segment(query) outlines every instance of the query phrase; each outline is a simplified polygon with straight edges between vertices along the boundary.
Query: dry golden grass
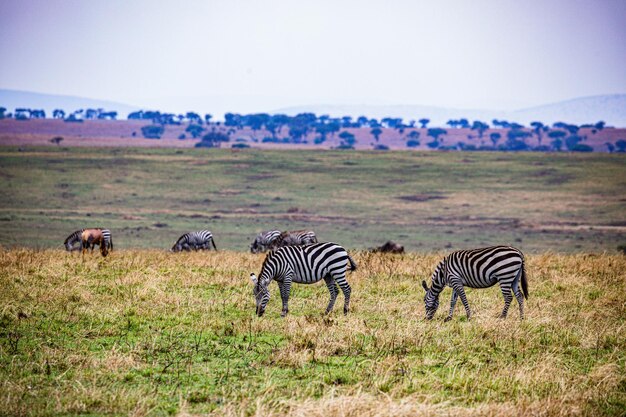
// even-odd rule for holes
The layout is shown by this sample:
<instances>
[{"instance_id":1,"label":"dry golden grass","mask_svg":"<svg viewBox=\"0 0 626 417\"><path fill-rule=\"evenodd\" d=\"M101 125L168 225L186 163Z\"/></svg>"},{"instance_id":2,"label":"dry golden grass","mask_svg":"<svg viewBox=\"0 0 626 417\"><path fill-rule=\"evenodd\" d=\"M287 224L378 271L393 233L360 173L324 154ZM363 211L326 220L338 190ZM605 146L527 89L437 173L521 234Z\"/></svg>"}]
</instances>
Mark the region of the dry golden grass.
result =
<instances>
[{"instance_id":1,"label":"dry golden grass","mask_svg":"<svg viewBox=\"0 0 626 417\"><path fill-rule=\"evenodd\" d=\"M325 285L293 285L288 317L280 319L280 298L275 283L271 287L272 297L264 318L255 318L249 273L258 272L263 257L228 251L180 254L157 251L114 251L109 257L69 255L57 250L0 249L0 410L11 415L74 414L182 415L407 416L475 415L480 416L521 415L623 415L626 404L625 349L626 289L624 256L601 254L558 255L549 253L527 256L530 296L526 306L527 319L520 321L515 303L505 321L497 319L503 303L499 289L467 290L474 317L469 323L459 307L452 322L443 323L451 292L443 292L440 310L433 321L424 321L422 279L427 279L443 254L386 255L352 251L359 269L347 275L353 289L350 315L341 315L342 295L330 316L321 315L329 298Z\"/></svg>"}]
</instances>

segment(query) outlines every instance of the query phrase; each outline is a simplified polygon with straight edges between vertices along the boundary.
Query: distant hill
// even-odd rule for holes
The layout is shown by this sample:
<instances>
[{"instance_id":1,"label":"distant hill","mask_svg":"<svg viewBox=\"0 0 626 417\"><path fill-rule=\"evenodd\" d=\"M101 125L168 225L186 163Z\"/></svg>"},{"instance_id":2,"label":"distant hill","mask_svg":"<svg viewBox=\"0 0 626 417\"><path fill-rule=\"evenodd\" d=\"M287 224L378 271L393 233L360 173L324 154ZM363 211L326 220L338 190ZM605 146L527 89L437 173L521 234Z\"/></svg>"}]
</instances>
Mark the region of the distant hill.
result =
<instances>
[{"instance_id":1,"label":"distant hill","mask_svg":"<svg viewBox=\"0 0 626 417\"><path fill-rule=\"evenodd\" d=\"M318 115L327 114L334 117L349 115L355 117L364 116L377 118L388 117L401 117L406 121L427 118L431 120L430 126L444 126L448 120L463 118L470 120L480 120L491 124L493 119L504 120L528 125L531 121L539 121L549 124L560 121L577 124L593 123L603 120L610 126L619 127L626 127L626 93L615 95L606 95L581 98L535 107L508 112L487 110L465 109L453 109L436 107L412 105L315 105L291 107L279 109L272 112L293 115L304 112L312 112Z\"/></svg>"},{"instance_id":2,"label":"distant hill","mask_svg":"<svg viewBox=\"0 0 626 417\"><path fill-rule=\"evenodd\" d=\"M41 109L45 110L47 117L51 117L54 109L63 109L67 114L79 109L86 109L88 108L97 109L101 108L107 111L118 111L118 119L125 119L129 113L138 110L138 107L121 103L80 97L48 94L4 89L0 89L0 106L7 108L7 112L14 112L16 108L20 108Z\"/></svg>"}]
</instances>

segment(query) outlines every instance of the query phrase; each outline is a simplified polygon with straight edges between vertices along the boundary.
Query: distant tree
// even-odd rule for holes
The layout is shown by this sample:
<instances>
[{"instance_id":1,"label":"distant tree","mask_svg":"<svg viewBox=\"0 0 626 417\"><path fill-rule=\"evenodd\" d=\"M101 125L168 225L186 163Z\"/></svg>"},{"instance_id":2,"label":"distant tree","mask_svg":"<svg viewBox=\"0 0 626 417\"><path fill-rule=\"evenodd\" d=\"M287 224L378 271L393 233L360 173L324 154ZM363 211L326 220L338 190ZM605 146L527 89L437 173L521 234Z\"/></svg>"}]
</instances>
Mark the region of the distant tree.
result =
<instances>
[{"instance_id":1,"label":"distant tree","mask_svg":"<svg viewBox=\"0 0 626 417\"><path fill-rule=\"evenodd\" d=\"M571 148L571 151L576 152L593 152L593 148L591 146L584 144L579 143L577 144Z\"/></svg>"},{"instance_id":2,"label":"distant tree","mask_svg":"<svg viewBox=\"0 0 626 417\"><path fill-rule=\"evenodd\" d=\"M226 134L221 132L213 131L203 136L201 141L196 144L195 147L206 147L211 148L220 147L222 142L230 142L230 137Z\"/></svg>"},{"instance_id":3,"label":"distant tree","mask_svg":"<svg viewBox=\"0 0 626 417\"><path fill-rule=\"evenodd\" d=\"M474 130L478 131L479 137L479 138L483 139L483 134L488 128L489 130L489 125L481 121L475 120L477 121L474 121L471 127L472 130Z\"/></svg>"},{"instance_id":4,"label":"distant tree","mask_svg":"<svg viewBox=\"0 0 626 417\"><path fill-rule=\"evenodd\" d=\"M65 112L61 109L57 109L53 110L53 118L57 119L61 119L65 118Z\"/></svg>"},{"instance_id":5,"label":"distant tree","mask_svg":"<svg viewBox=\"0 0 626 417\"><path fill-rule=\"evenodd\" d=\"M384 151L389 150L389 147L387 145L381 144L376 144L378 145L374 146L374 150L380 150Z\"/></svg>"},{"instance_id":6,"label":"distant tree","mask_svg":"<svg viewBox=\"0 0 626 417\"><path fill-rule=\"evenodd\" d=\"M465 118L461 118L458 122L458 126L461 128L469 128L470 125L469 124L468 120Z\"/></svg>"},{"instance_id":7,"label":"distant tree","mask_svg":"<svg viewBox=\"0 0 626 417\"><path fill-rule=\"evenodd\" d=\"M89 108L85 110L84 117L84 118L88 120L93 120L97 119L99 114L99 110Z\"/></svg>"},{"instance_id":8,"label":"distant tree","mask_svg":"<svg viewBox=\"0 0 626 417\"><path fill-rule=\"evenodd\" d=\"M411 148L418 147L420 145L420 141L419 140L411 139L412 140L408 140L406 144L408 148L409 147Z\"/></svg>"},{"instance_id":9,"label":"distant tree","mask_svg":"<svg viewBox=\"0 0 626 417\"><path fill-rule=\"evenodd\" d=\"M573 151L576 146L582 141L581 137L577 135L571 135L566 138L565 139L565 144L568 150Z\"/></svg>"},{"instance_id":10,"label":"distant tree","mask_svg":"<svg viewBox=\"0 0 626 417\"><path fill-rule=\"evenodd\" d=\"M497 143L501 138L501 134L497 132L494 132L490 134L490 139L493 144L494 147L496 147Z\"/></svg>"},{"instance_id":11,"label":"distant tree","mask_svg":"<svg viewBox=\"0 0 626 417\"><path fill-rule=\"evenodd\" d=\"M541 146L542 136L542 132L545 127L544 124L538 121L535 121L530 123L530 125L537 136L537 138L539 146Z\"/></svg>"},{"instance_id":12,"label":"distant tree","mask_svg":"<svg viewBox=\"0 0 626 417\"><path fill-rule=\"evenodd\" d=\"M626 152L626 140L622 139L620 139L615 142L615 145L618 150L618 152Z\"/></svg>"},{"instance_id":13,"label":"distant tree","mask_svg":"<svg viewBox=\"0 0 626 417\"><path fill-rule=\"evenodd\" d=\"M380 127L374 127L376 128L372 128L370 132L374 137L377 142L378 142L380 134L382 133L382 129L378 128Z\"/></svg>"},{"instance_id":14,"label":"distant tree","mask_svg":"<svg viewBox=\"0 0 626 417\"><path fill-rule=\"evenodd\" d=\"M50 142L56 144L57 146L61 143L60 142L64 140L63 137L60 137L58 136L51 139L50 138Z\"/></svg>"},{"instance_id":15,"label":"distant tree","mask_svg":"<svg viewBox=\"0 0 626 417\"><path fill-rule=\"evenodd\" d=\"M455 120L449 120L445 123L452 128L457 128L459 125L459 121Z\"/></svg>"},{"instance_id":16,"label":"distant tree","mask_svg":"<svg viewBox=\"0 0 626 417\"><path fill-rule=\"evenodd\" d=\"M357 123L359 126L360 127L364 127L368 126L369 122L369 119L365 116L361 116L357 118Z\"/></svg>"},{"instance_id":17,"label":"distant tree","mask_svg":"<svg viewBox=\"0 0 626 417\"><path fill-rule=\"evenodd\" d=\"M356 140L355 136L351 133L346 131L342 131L339 135L339 137L341 140L341 145L345 145L349 147L353 147L356 141Z\"/></svg>"},{"instance_id":18,"label":"distant tree","mask_svg":"<svg viewBox=\"0 0 626 417\"><path fill-rule=\"evenodd\" d=\"M191 134L193 138L196 138L200 137L204 130L205 130L201 125L197 124L189 124L185 130L187 132Z\"/></svg>"},{"instance_id":19,"label":"distant tree","mask_svg":"<svg viewBox=\"0 0 626 417\"><path fill-rule=\"evenodd\" d=\"M140 110L140 111L131 112L127 117L128 120L140 120L144 118L143 116L144 112Z\"/></svg>"},{"instance_id":20,"label":"distant tree","mask_svg":"<svg viewBox=\"0 0 626 417\"><path fill-rule=\"evenodd\" d=\"M225 117L224 125L229 127L233 127L240 128L242 125L241 119L241 115L228 112L230 113L225 113L224 117Z\"/></svg>"},{"instance_id":21,"label":"distant tree","mask_svg":"<svg viewBox=\"0 0 626 417\"><path fill-rule=\"evenodd\" d=\"M7 109L4 107L0 107L0 119L5 119L3 118L7 117L6 112Z\"/></svg>"},{"instance_id":22,"label":"distant tree","mask_svg":"<svg viewBox=\"0 0 626 417\"><path fill-rule=\"evenodd\" d=\"M413 140L417 140L420 136L420 132L413 130L407 136L408 139Z\"/></svg>"},{"instance_id":23,"label":"distant tree","mask_svg":"<svg viewBox=\"0 0 626 417\"><path fill-rule=\"evenodd\" d=\"M14 116L16 120L29 120L31 112L30 109L24 108L16 108L14 114L16 115Z\"/></svg>"},{"instance_id":24,"label":"distant tree","mask_svg":"<svg viewBox=\"0 0 626 417\"><path fill-rule=\"evenodd\" d=\"M605 122L603 121L598 121L594 126L597 130L601 131L603 130L605 126Z\"/></svg>"},{"instance_id":25,"label":"distant tree","mask_svg":"<svg viewBox=\"0 0 626 417\"><path fill-rule=\"evenodd\" d=\"M200 124L202 123L202 119L201 118L197 113L193 112L187 112L185 115L185 116L190 123L195 123Z\"/></svg>"},{"instance_id":26,"label":"distant tree","mask_svg":"<svg viewBox=\"0 0 626 417\"><path fill-rule=\"evenodd\" d=\"M512 137L507 135L507 140L504 145L499 146L502 150L515 151L521 151L528 150L529 148L525 141L514 136Z\"/></svg>"},{"instance_id":27,"label":"distant tree","mask_svg":"<svg viewBox=\"0 0 626 417\"><path fill-rule=\"evenodd\" d=\"M429 123L430 123L430 119L426 118L423 118L418 120L419 124L420 122L421 128L426 128Z\"/></svg>"},{"instance_id":28,"label":"distant tree","mask_svg":"<svg viewBox=\"0 0 626 417\"><path fill-rule=\"evenodd\" d=\"M439 141L439 136L448 134L446 130L441 128L429 128L427 132L427 135L433 138L435 141ZM420 122L421 124L424 119L423 118Z\"/></svg>"},{"instance_id":29,"label":"distant tree","mask_svg":"<svg viewBox=\"0 0 626 417\"><path fill-rule=\"evenodd\" d=\"M548 134L549 137L553 139L561 139L565 137L566 136L566 132L558 130L556 131L550 131Z\"/></svg>"},{"instance_id":30,"label":"distant tree","mask_svg":"<svg viewBox=\"0 0 626 417\"><path fill-rule=\"evenodd\" d=\"M563 142L561 138L557 137L552 140L551 143L552 146L555 151L560 151L562 150Z\"/></svg>"},{"instance_id":31,"label":"distant tree","mask_svg":"<svg viewBox=\"0 0 626 417\"><path fill-rule=\"evenodd\" d=\"M162 135L164 132L164 127L159 125L148 125L141 128L142 134L144 138L151 139L160 139Z\"/></svg>"},{"instance_id":32,"label":"distant tree","mask_svg":"<svg viewBox=\"0 0 626 417\"><path fill-rule=\"evenodd\" d=\"M605 144L609 153L613 153L615 150L615 145L609 142L606 142Z\"/></svg>"},{"instance_id":33,"label":"distant tree","mask_svg":"<svg viewBox=\"0 0 626 417\"><path fill-rule=\"evenodd\" d=\"M205 114L204 119L206 124L209 124L211 119L212 119L212 115L210 114Z\"/></svg>"}]
</instances>

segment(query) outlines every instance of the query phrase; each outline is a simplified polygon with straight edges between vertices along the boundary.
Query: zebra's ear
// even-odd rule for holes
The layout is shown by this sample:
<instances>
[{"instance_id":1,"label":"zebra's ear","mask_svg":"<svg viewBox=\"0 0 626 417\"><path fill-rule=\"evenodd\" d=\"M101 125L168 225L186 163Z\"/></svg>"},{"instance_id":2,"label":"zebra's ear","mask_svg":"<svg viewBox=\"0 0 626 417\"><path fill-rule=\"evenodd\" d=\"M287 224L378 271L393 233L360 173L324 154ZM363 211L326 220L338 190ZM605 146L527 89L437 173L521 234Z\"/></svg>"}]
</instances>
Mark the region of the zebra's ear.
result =
<instances>
[{"instance_id":1,"label":"zebra's ear","mask_svg":"<svg viewBox=\"0 0 626 417\"><path fill-rule=\"evenodd\" d=\"M423 279L422 284L422 285L425 290L425 291L429 291L429 289L425 281Z\"/></svg>"},{"instance_id":2,"label":"zebra's ear","mask_svg":"<svg viewBox=\"0 0 626 417\"><path fill-rule=\"evenodd\" d=\"M256 285L258 281L258 280L255 274L253 273L251 273L250 276L250 278L254 285Z\"/></svg>"}]
</instances>

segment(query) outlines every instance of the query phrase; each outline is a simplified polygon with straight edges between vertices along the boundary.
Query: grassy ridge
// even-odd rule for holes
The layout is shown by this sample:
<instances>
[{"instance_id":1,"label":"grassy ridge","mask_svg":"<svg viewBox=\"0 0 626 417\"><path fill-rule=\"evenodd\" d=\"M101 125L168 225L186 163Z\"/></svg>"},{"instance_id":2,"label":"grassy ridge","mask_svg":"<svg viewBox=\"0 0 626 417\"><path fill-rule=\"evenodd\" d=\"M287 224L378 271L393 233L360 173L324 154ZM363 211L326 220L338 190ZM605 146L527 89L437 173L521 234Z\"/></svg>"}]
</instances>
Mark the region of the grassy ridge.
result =
<instances>
[{"instance_id":1,"label":"grassy ridge","mask_svg":"<svg viewBox=\"0 0 626 417\"><path fill-rule=\"evenodd\" d=\"M626 204L626 166L622 155L407 152L262 151L146 149L29 148L24 153L9 147L0 149L0 192L4 197L0 202L0 245L57 248L70 232L80 227L103 226L112 229L116 245L121 248L169 248L181 233L206 227L214 232L218 248L245 251L256 233L271 228L285 229L312 228L322 240L337 241L349 248L369 248L392 238L410 250L424 251L475 247L498 243L513 244L528 252L612 251L626 240L626 226L623 215Z\"/></svg>"},{"instance_id":2,"label":"grassy ridge","mask_svg":"<svg viewBox=\"0 0 626 417\"><path fill-rule=\"evenodd\" d=\"M130 414L211 413L231 415L411 415L621 415L626 405L625 269L626 258L618 255L532 255L527 257L530 291L525 320L521 323L514 303L507 320L497 320L504 300L497 288L467 291L474 318L468 323L459 308L452 323L444 323L450 291L443 292L441 309L433 321L425 323L420 279L429 277L441 254L389 256L353 251L359 269L347 277L353 288L352 310L348 316L341 315L342 295L332 315L321 316L329 297L324 285L293 285L289 317L280 319L280 298L275 283L266 316L256 319L248 272L257 272L263 257L229 251L171 255L159 251L117 250L108 258L71 256L56 250L0 249L0 403L5 414L16 415L69 414Z\"/></svg>"}]
</instances>

